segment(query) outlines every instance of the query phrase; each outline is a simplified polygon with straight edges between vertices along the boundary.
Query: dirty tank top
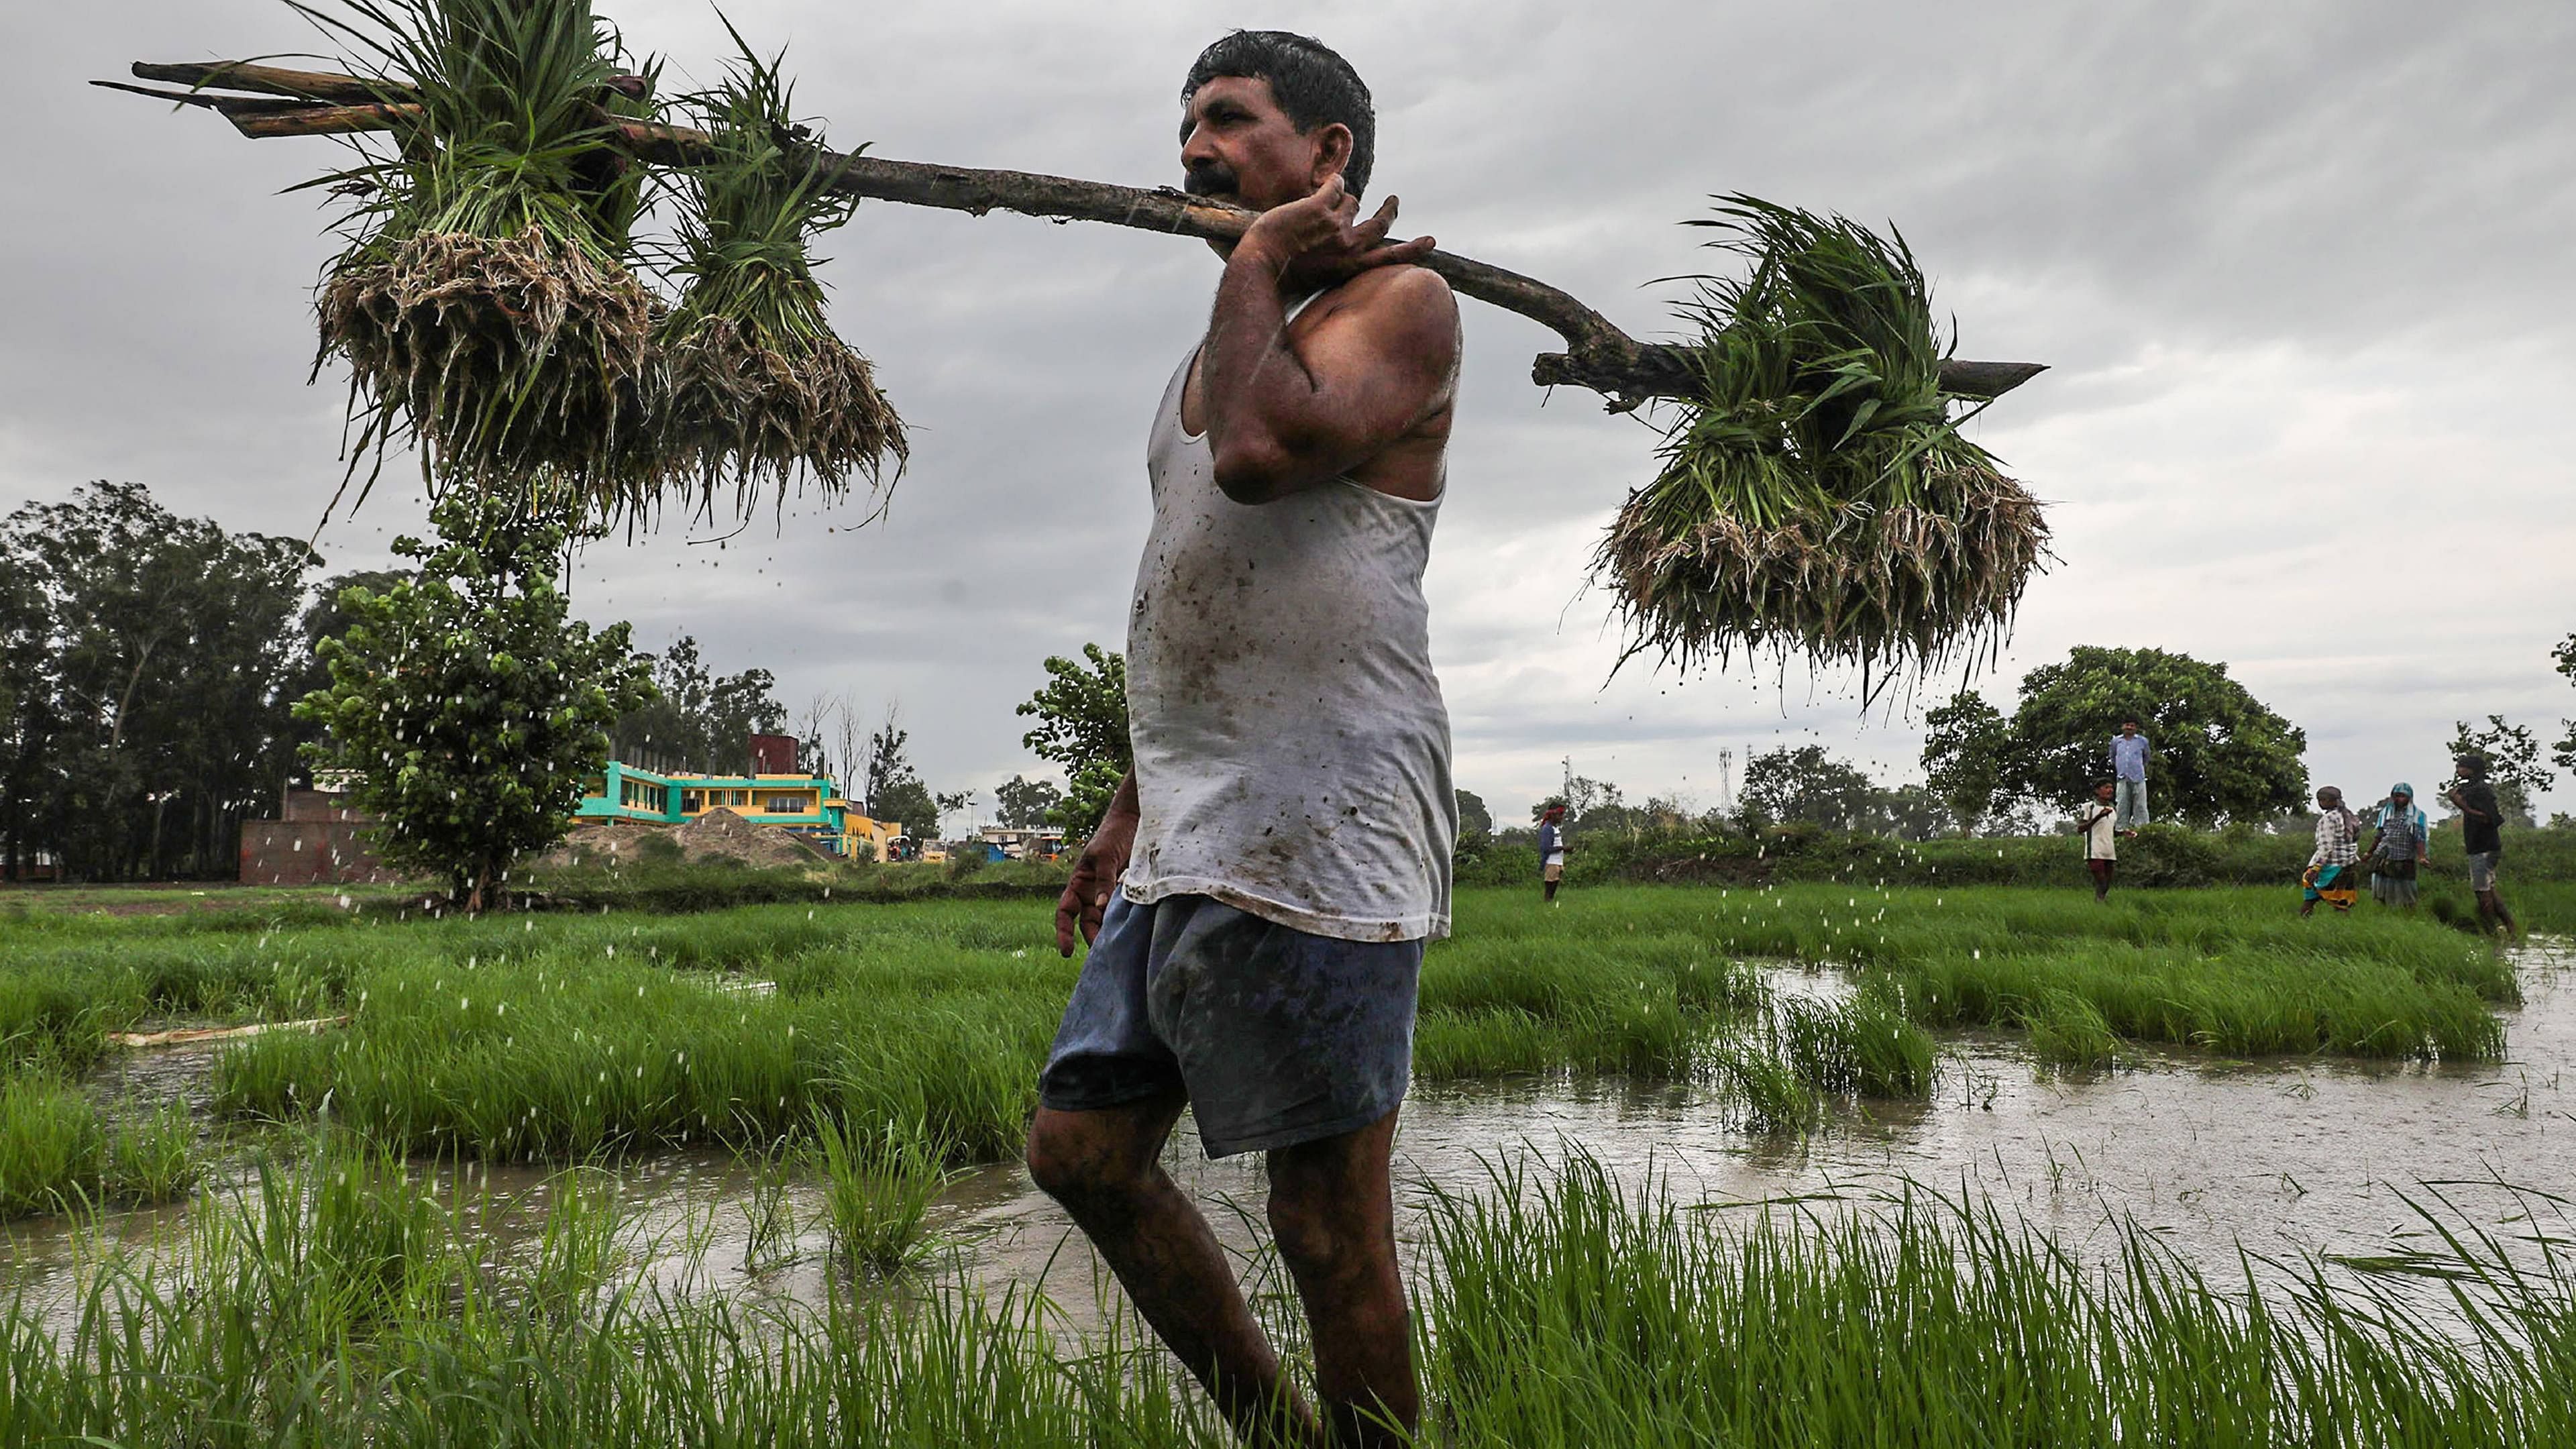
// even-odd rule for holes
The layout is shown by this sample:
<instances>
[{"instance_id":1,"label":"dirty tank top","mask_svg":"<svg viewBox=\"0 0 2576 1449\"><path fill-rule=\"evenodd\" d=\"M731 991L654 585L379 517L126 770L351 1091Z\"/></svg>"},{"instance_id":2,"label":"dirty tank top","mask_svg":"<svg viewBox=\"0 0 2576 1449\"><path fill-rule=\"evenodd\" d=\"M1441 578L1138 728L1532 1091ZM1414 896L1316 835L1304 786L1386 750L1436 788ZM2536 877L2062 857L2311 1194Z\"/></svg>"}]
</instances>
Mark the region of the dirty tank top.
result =
<instances>
[{"instance_id":1,"label":"dirty tank top","mask_svg":"<svg viewBox=\"0 0 2576 1449\"><path fill-rule=\"evenodd\" d=\"M1167 385L1147 451L1155 517L1131 597L1127 689L1141 820L1123 891L1136 903L1198 893L1305 933L1358 941L1403 941L1448 935L1455 817L1449 720L1430 658L1422 580L1439 504L1396 498L1342 477L1265 505L1236 504L1215 485L1209 440L1183 431L1180 405L1195 353Z\"/></svg>"}]
</instances>

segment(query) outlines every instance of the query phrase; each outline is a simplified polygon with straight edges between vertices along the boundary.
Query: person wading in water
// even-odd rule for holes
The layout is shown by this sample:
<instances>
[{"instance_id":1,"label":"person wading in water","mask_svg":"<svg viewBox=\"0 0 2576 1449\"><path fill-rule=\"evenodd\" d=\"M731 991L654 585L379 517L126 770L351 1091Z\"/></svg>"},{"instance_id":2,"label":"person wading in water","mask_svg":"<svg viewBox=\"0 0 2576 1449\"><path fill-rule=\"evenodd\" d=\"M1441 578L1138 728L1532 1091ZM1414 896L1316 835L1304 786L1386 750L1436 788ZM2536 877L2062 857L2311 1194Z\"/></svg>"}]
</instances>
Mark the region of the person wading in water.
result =
<instances>
[{"instance_id":1,"label":"person wading in water","mask_svg":"<svg viewBox=\"0 0 2576 1449\"><path fill-rule=\"evenodd\" d=\"M1455 301L1442 279L1414 265L1431 241L1386 242L1396 203L1358 215L1374 154L1369 92L1344 59L1314 40L1278 32L1234 32L1201 54L1184 85L1181 154L1188 189L1263 212L1226 257L1207 332L1167 386L1147 448L1154 517L1132 595L1127 656L1134 767L1078 861L1056 916L1060 949L1092 943L1044 1072L1026 1153L1032 1177L1086 1232L1144 1317L1247 1437L1366 1444L1409 1442L1418 1414L1405 1297L1394 1246L1389 1152L1408 1073L1423 946L1448 931L1455 810L1447 714L1429 658L1422 574L1440 501L1461 341ZM1311 1326L1320 1414L1288 1383L1207 1222L1158 1159L1185 1105L1210 1156L1266 1152L1269 1223Z\"/></svg>"}]
</instances>

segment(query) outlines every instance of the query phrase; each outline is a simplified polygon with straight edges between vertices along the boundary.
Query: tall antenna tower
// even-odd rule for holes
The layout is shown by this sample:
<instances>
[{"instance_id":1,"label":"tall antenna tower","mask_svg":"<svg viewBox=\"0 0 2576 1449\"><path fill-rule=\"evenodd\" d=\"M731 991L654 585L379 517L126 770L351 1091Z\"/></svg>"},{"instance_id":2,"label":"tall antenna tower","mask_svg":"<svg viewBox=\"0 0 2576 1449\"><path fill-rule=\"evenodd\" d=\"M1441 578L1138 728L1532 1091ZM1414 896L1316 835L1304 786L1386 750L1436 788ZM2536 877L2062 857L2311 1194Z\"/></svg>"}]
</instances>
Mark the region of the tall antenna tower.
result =
<instances>
[{"instance_id":1,"label":"tall antenna tower","mask_svg":"<svg viewBox=\"0 0 2576 1449\"><path fill-rule=\"evenodd\" d=\"M1719 788L1720 792L1719 809L1721 814L1730 817L1735 813L1732 774L1734 751L1730 746L1719 751Z\"/></svg>"}]
</instances>

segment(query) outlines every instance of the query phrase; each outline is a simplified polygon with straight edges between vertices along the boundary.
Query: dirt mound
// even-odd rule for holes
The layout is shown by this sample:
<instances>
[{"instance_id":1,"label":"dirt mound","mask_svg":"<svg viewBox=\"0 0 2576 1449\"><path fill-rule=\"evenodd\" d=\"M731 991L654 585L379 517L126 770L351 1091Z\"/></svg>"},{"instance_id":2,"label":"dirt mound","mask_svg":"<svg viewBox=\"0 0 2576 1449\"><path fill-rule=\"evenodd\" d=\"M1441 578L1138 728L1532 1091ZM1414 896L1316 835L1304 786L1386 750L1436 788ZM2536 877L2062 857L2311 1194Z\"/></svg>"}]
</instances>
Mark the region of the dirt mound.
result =
<instances>
[{"instance_id":1,"label":"dirt mound","mask_svg":"<svg viewBox=\"0 0 2576 1449\"><path fill-rule=\"evenodd\" d=\"M723 857L758 869L799 868L828 862L831 858L798 836L782 830L757 825L728 810L717 809L680 825L630 821L592 821L577 826L560 846L535 862L539 868L612 868L641 863L696 863Z\"/></svg>"},{"instance_id":2,"label":"dirt mound","mask_svg":"<svg viewBox=\"0 0 2576 1449\"><path fill-rule=\"evenodd\" d=\"M829 862L830 857L789 831L756 825L727 809L712 810L674 829L669 837L681 846L687 859L693 862L716 856L731 857L755 868L802 867Z\"/></svg>"},{"instance_id":3,"label":"dirt mound","mask_svg":"<svg viewBox=\"0 0 2576 1449\"><path fill-rule=\"evenodd\" d=\"M576 826L559 846L535 862L541 867L614 867L648 858L643 848L647 840L671 840L676 833L675 826L622 820L586 822Z\"/></svg>"}]
</instances>

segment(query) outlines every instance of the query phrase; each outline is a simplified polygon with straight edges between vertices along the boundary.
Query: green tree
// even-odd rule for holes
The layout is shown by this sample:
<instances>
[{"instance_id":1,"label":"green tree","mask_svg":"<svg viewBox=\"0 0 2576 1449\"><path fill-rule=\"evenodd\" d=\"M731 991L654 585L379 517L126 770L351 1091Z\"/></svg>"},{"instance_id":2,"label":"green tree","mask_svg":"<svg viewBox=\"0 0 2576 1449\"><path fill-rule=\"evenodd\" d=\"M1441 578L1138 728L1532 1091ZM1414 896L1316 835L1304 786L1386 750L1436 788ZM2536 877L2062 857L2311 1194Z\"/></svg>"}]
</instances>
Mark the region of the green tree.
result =
<instances>
[{"instance_id":1,"label":"green tree","mask_svg":"<svg viewBox=\"0 0 2576 1449\"><path fill-rule=\"evenodd\" d=\"M2011 737L2008 719L1976 692L1963 690L1927 714L1925 740L1921 758L1930 792L1957 817L1962 833L1974 833L1979 824L2007 804L2011 792L2007 762Z\"/></svg>"},{"instance_id":2,"label":"green tree","mask_svg":"<svg viewBox=\"0 0 2576 1449\"><path fill-rule=\"evenodd\" d=\"M730 676L717 676L702 660L699 642L684 633L658 656L643 656L651 665L655 694L652 700L623 714L612 729L614 747L622 757L670 762L674 767L712 774L742 774L751 770L750 737L756 733L780 733L789 713L771 694L775 681L770 670L754 667Z\"/></svg>"},{"instance_id":3,"label":"green tree","mask_svg":"<svg viewBox=\"0 0 2576 1449\"><path fill-rule=\"evenodd\" d=\"M273 804L293 759L287 687L299 660L297 621L304 608L305 576L320 560L299 540L227 532L210 520L177 518L138 485L97 482L58 505L28 505L0 524L0 604L11 660L4 668L10 716L5 808L0 813L13 855L49 848L76 877L228 873L235 868L236 827L247 812Z\"/></svg>"},{"instance_id":4,"label":"green tree","mask_svg":"<svg viewBox=\"0 0 2576 1449\"><path fill-rule=\"evenodd\" d=\"M890 704L878 729L869 736L862 782L865 813L874 820L903 826L906 833L923 839L937 836L941 813L937 800L908 758L908 731L901 727L899 708Z\"/></svg>"},{"instance_id":5,"label":"green tree","mask_svg":"<svg viewBox=\"0 0 2576 1449\"><path fill-rule=\"evenodd\" d=\"M10 881L19 879L35 842L31 837L46 748L52 734L51 618L47 600L33 573L16 555L10 535L0 534L0 869Z\"/></svg>"},{"instance_id":6,"label":"green tree","mask_svg":"<svg viewBox=\"0 0 2576 1449\"><path fill-rule=\"evenodd\" d=\"M342 636L321 645L332 683L296 705L297 716L321 724L324 737L307 749L315 765L359 771L355 803L377 819L372 844L389 867L448 881L453 902L480 911L519 855L551 846L566 834L587 780L605 767L613 722L651 697L651 667L631 652L628 624L597 630L573 619L554 578L566 530L503 494L457 488L431 511L437 542L398 537L393 551L418 563L417 575L380 592L352 587L336 603L352 621Z\"/></svg>"},{"instance_id":7,"label":"green tree","mask_svg":"<svg viewBox=\"0 0 2576 1449\"><path fill-rule=\"evenodd\" d=\"M2541 743L2529 728L2509 725L2502 716L2490 714L2485 728L2473 731L2466 721L2455 722L2455 735L2448 748L2452 758L2475 754L2489 761L2489 778L2507 818L2527 826L2533 821L2533 796L2550 788L2555 774L2539 765Z\"/></svg>"},{"instance_id":8,"label":"green tree","mask_svg":"<svg viewBox=\"0 0 2576 1449\"><path fill-rule=\"evenodd\" d=\"M1804 822L1841 830L1866 831L1877 825L1877 786L1863 770L1831 757L1821 746L1807 745L1793 750L1785 747L1751 756L1746 765L1740 799L1747 814L1775 823Z\"/></svg>"},{"instance_id":9,"label":"green tree","mask_svg":"<svg viewBox=\"0 0 2576 1449\"><path fill-rule=\"evenodd\" d=\"M2263 818L2301 806L2307 797L2304 732L2264 706L2227 673L2225 666L2162 650L2078 646L2064 663L2041 666L2024 677L2003 755L2005 787L2011 794L2059 811L2073 812L2111 772L2108 743L2124 717L2136 717L2153 750L2149 772L2156 813L2203 826Z\"/></svg>"},{"instance_id":10,"label":"green tree","mask_svg":"<svg viewBox=\"0 0 2576 1449\"><path fill-rule=\"evenodd\" d=\"M1064 792L1053 782L1043 779L1028 780L1016 774L994 790L998 823L1007 828L1028 829L1049 823L1050 813L1062 802Z\"/></svg>"},{"instance_id":11,"label":"green tree","mask_svg":"<svg viewBox=\"0 0 2576 1449\"><path fill-rule=\"evenodd\" d=\"M2553 759L2558 766L2576 773L2576 719L2561 721L2567 733L2553 748ZM2576 633L2572 633L2553 650L2552 657L2558 672L2567 678L2572 685L2576 685Z\"/></svg>"},{"instance_id":12,"label":"green tree","mask_svg":"<svg viewBox=\"0 0 2576 1449\"><path fill-rule=\"evenodd\" d=\"M1458 820L1457 837L1461 847L1480 846L1490 840L1494 827L1492 816L1485 802L1474 792L1458 790L1456 794Z\"/></svg>"},{"instance_id":13,"label":"green tree","mask_svg":"<svg viewBox=\"0 0 2576 1449\"><path fill-rule=\"evenodd\" d=\"M1133 768L1126 695L1126 662L1123 655L1086 643L1081 661L1053 655L1043 662L1048 681L1014 712L1039 721L1023 738L1024 746L1040 758L1063 768L1069 781L1065 792L1048 817L1074 837L1088 836L1105 814L1119 784Z\"/></svg>"}]
</instances>

